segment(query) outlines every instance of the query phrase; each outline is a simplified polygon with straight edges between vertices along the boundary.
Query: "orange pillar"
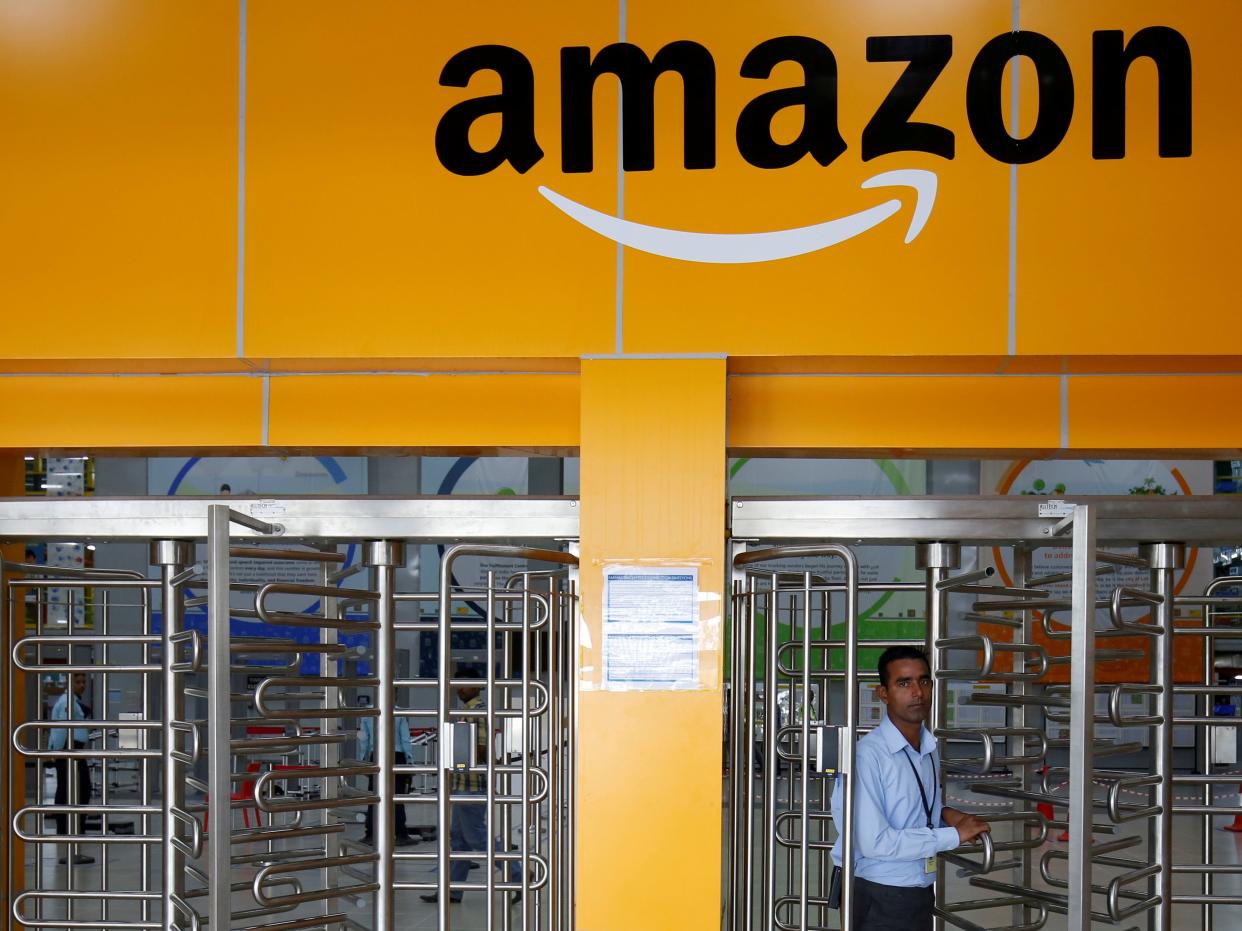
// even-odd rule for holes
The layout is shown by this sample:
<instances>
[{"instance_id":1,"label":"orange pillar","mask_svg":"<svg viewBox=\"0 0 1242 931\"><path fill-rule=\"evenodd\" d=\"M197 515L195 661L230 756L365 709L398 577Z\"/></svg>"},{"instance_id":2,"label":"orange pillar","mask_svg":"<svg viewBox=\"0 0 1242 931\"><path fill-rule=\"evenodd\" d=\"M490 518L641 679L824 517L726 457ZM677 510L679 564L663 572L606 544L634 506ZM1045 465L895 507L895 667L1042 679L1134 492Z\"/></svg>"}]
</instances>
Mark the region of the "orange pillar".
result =
<instances>
[{"instance_id":1,"label":"orange pillar","mask_svg":"<svg viewBox=\"0 0 1242 931\"><path fill-rule=\"evenodd\" d=\"M584 360L581 379L581 597L585 629L581 654L579 717L577 925L580 931L624 931L628 929L718 931L720 918L722 795L721 605L724 590L726 373L724 360ZM685 690L613 690L605 687L601 638L605 565L697 567L699 602L697 687Z\"/></svg>"}]
</instances>

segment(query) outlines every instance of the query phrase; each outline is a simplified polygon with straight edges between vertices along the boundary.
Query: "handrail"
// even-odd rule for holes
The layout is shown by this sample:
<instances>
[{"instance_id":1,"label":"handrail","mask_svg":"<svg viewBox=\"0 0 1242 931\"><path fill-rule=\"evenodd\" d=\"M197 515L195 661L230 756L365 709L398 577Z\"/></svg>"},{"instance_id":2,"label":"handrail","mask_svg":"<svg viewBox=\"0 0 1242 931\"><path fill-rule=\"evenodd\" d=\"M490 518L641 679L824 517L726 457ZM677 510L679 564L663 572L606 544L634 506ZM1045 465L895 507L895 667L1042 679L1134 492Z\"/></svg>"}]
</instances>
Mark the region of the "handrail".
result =
<instances>
[{"instance_id":1,"label":"handrail","mask_svg":"<svg viewBox=\"0 0 1242 931\"><path fill-rule=\"evenodd\" d=\"M1126 621L1122 614L1123 601L1128 597L1132 606L1135 602L1155 607L1164 604L1164 597L1157 593L1124 587L1116 587L1109 600L1109 616L1115 630L1126 631L1157 637L1165 632L1164 627L1158 624L1133 622Z\"/></svg>"},{"instance_id":2,"label":"handrail","mask_svg":"<svg viewBox=\"0 0 1242 931\"><path fill-rule=\"evenodd\" d=\"M944 681L987 679L1000 682L1021 681L1033 681L1041 678L1048 670L1048 657L1042 646L1023 643L995 642L985 633L938 639L935 644L936 649L942 651L967 650L974 649L982 652L982 661L978 670L956 669L940 669L936 677ZM993 671L997 651L1029 656L1023 663L1024 672L1015 671L1006 673Z\"/></svg>"}]
</instances>

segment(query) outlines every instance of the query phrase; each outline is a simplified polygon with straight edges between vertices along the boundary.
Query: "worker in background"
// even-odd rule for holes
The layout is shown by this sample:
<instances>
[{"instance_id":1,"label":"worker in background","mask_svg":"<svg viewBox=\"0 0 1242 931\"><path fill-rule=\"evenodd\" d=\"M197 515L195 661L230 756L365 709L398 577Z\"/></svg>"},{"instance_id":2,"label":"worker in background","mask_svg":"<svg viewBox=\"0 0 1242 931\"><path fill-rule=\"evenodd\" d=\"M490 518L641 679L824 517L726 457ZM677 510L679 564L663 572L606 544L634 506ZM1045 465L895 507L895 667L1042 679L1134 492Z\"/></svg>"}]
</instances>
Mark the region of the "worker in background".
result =
<instances>
[{"instance_id":1,"label":"worker in background","mask_svg":"<svg viewBox=\"0 0 1242 931\"><path fill-rule=\"evenodd\" d=\"M854 880L851 909L855 931L932 931L937 854L971 842L991 827L982 819L943 805L937 761L937 741L924 724L931 710L933 691L930 666L923 651L910 645L887 648L879 659L877 695L888 711L882 722L857 743L854 778ZM843 822L843 780L837 779L832 798L832 816L839 827ZM843 860L840 840L831 854L838 868Z\"/></svg>"},{"instance_id":2,"label":"worker in background","mask_svg":"<svg viewBox=\"0 0 1242 931\"><path fill-rule=\"evenodd\" d=\"M457 853L466 852L479 853L487 849L488 842L486 801L481 798L478 802L455 800L451 807L452 816L450 850ZM458 720L476 725L475 764L486 765L489 747L483 691L480 685L460 685L455 692L463 708L477 713ZM453 771L450 782L450 792L453 797L464 795L484 796L486 792L486 773L463 770ZM480 865L475 861L456 857L451 860L450 879L451 884L465 883L471 869ZM481 679L477 671L466 669L458 672L454 678L469 680ZM507 871L512 882L520 880L520 865L512 861ZM462 891L451 891L450 902L457 903L462 901ZM421 895L424 901L433 903L438 900L435 892ZM520 900L520 893L514 890L511 894L511 902Z\"/></svg>"},{"instance_id":3,"label":"worker in background","mask_svg":"<svg viewBox=\"0 0 1242 931\"><path fill-rule=\"evenodd\" d=\"M54 805L59 806L90 804L91 782L87 759L79 757L71 759L63 756L55 759L56 787ZM93 712L85 697L88 681L86 673L78 672L72 675L72 686L62 693L52 708L51 721L89 720ZM89 735L86 727L58 727L49 730L48 749L62 752L68 747L74 750L86 750ZM82 820L78 815L71 818L63 812L52 815L57 834L81 834ZM93 857L79 852L60 858L60 864L82 865L95 862ZM71 768L76 778L76 792L70 793Z\"/></svg>"},{"instance_id":4,"label":"worker in background","mask_svg":"<svg viewBox=\"0 0 1242 931\"><path fill-rule=\"evenodd\" d=\"M486 803L454 801L451 806L451 829L450 848L452 852L478 852L487 850L488 839L486 827ZM456 690L457 697L463 708L478 714L460 719L463 723L476 725L475 763L486 763L489 744L485 713L485 704L481 687L477 685L461 685ZM450 781L451 796L468 795L484 795L486 790L485 773L454 769ZM472 861L453 857L450 868L450 882L454 884L464 883L468 877ZM480 678L475 670L466 669L458 672L454 678L471 680ZM450 891L450 902L457 903L462 901L462 891ZM433 903L437 901L437 893L421 894L422 901Z\"/></svg>"},{"instance_id":5,"label":"worker in background","mask_svg":"<svg viewBox=\"0 0 1242 931\"><path fill-rule=\"evenodd\" d=\"M406 765L414 760L408 717L399 716L395 718L396 738L394 760L397 765ZM363 761L374 762L374 737L375 717L363 717L360 724L358 742L358 758ZM401 803L394 803L395 821L394 842L397 847L410 846L422 838L409 832L407 825L405 806ZM365 829L361 842L373 845L374 806L368 806L365 817ZM399 795L408 794L412 782L409 774L397 773L395 777L395 793ZM368 777L368 789L374 792L374 777Z\"/></svg>"}]
</instances>

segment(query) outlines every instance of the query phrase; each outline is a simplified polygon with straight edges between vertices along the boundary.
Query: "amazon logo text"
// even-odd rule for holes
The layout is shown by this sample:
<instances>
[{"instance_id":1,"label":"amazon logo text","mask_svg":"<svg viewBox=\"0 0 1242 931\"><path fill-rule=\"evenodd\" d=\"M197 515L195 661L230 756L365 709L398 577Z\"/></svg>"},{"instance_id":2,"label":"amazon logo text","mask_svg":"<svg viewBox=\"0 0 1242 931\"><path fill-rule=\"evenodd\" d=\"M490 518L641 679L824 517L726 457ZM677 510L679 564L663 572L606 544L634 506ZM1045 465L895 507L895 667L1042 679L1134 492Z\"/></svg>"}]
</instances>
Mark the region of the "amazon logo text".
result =
<instances>
[{"instance_id":1,"label":"amazon logo text","mask_svg":"<svg viewBox=\"0 0 1242 931\"><path fill-rule=\"evenodd\" d=\"M584 46L564 47L560 54L560 116L561 170L566 173L590 172L594 164L594 87L603 75L614 75L621 87L622 164L625 171L649 171L655 168L654 88L661 75L677 74L683 86L683 162L685 169L712 170L717 161L717 63L707 48L696 42L679 39L650 55L633 43L614 43L595 52ZM974 142L990 157L1009 164L1028 164L1052 154L1068 132L1075 110L1075 79L1065 54L1050 37L1030 30L1000 34L983 45L971 63L964 90L966 115ZM746 80L767 81L777 66L790 61L801 68L803 83L764 90L744 105L736 118L735 145L745 162L762 169L782 169L809 157L826 167L849 148L838 127L839 82L836 58L828 44L808 36L783 36L760 42L743 58L738 74ZM441 70L440 85L465 89L479 72L495 72L500 78L500 92L459 101L444 113L436 128L435 147L440 162L449 171L466 177L487 174L507 163L522 174L546 155L535 131L535 77L531 63L519 50L503 45L478 45L454 54ZM1157 69L1157 152L1163 158L1189 157L1192 149L1192 64L1189 46L1182 34L1167 26L1149 26L1128 37L1120 30L1098 30L1092 34L1091 93L1092 153L1095 159L1122 159L1126 153L1127 78L1133 64L1145 58ZM868 36L865 55L869 62L908 63L861 133L860 145L863 162L891 153L918 151L953 160L958 139L950 128L912 118L955 53L951 35ZM1027 58L1038 77L1039 106L1034 123L1018 138L1007 129L1008 96L1004 70L1014 58ZM471 144L470 130L479 119L500 117L500 131L493 146L482 151ZM777 140L772 129L777 115L792 108L800 111L801 129L793 140Z\"/></svg>"}]
</instances>

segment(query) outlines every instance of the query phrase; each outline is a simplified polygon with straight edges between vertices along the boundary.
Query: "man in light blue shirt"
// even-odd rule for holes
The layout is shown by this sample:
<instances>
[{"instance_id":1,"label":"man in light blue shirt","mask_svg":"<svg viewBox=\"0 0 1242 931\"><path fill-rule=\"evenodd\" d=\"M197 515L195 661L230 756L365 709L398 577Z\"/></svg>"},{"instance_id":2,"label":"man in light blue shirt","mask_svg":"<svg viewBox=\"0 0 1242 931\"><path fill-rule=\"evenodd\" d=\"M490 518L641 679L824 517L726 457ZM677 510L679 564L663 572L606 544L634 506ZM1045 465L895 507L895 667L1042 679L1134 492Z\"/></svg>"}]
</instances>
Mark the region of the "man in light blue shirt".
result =
<instances>
[{"instance_id":1,"label":"man in light blue shirt","mask_svg":"<svg viewBox=\"0 0 1242 931\"><path fill-rule=\"evenodd\" d=\"M408 718L399 716L395 720L395 732L396 736L395 763L402 766L413 762L414 757ZM374 717L363 717L360 723L358 738L358 756L361 761L371 761L374 753ZM407 826L405 805L398 802L395 806L395 846L408 846L416 843L419 838L410 833ZM365 818L365 829L362 842L373 843L373 829L374 815L373 806L368 806ZM395 794L408 794L412 780L408 774L396 774L395 779ZM374 781L369 778L368 785L373 791Z\"/></svg>"},{"instance_id":2,"label":"man in light blue shirt","mask_svg":"<svg viewBox=\"0 0 1242 931\"><path fill-rule=\"evenodd\" d=\"M943 805L936 740L924 724L931 709L932 681L925 653L911 645L886 649L878 664L880 682L876 693L888 710L881 724L857 743L855 770L853 835L855 879L851 907L856 931L929 931L932 927L937 854L971 842L990 828L984 820ZM831 801L834 822L842 824L843 781L838 778ZM833 860L839 867L842 855L839 839L833 851Z\"/></svg>"},{"instance_id":3,"label":"man in light blue shirt","mask_svg":"<svg viewBox=\"0 0 1242 931\"><path fill-rule=\"evenodd\" d=\"M91 785L87 759L77 758L71 762L69 758L62 756L55 759L56 787L54 802L55 806L86 805L90 803ZM54 704L51 713L51 721L88 720L92 712L84 700L88 681L85 673L78 672L72 675L72 687L65 689ZM87 727L57 727L49 729L48 746L49 750L62 751L70 747L75 750L85 750L89 739ZM75 815L71 831L68 814L59 813L52 816L56 832L61 835L81 833L81 821ZM93 857L78 852L60 859L61 864L81 865L95 862ZM76 784L76 795L70 799L71 767Z\"/></svg>"}]
</instances>

